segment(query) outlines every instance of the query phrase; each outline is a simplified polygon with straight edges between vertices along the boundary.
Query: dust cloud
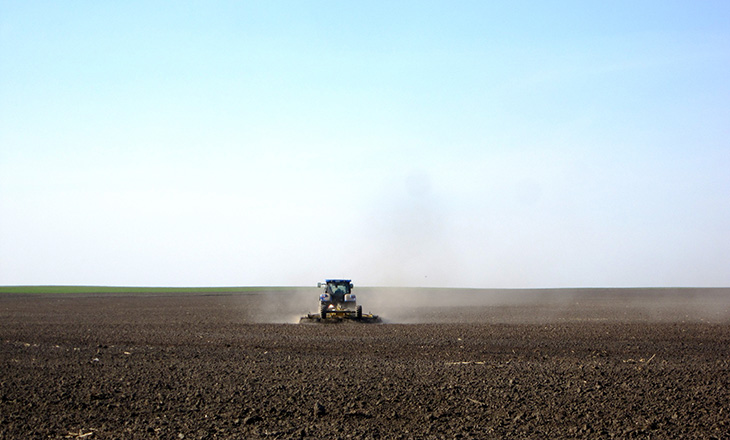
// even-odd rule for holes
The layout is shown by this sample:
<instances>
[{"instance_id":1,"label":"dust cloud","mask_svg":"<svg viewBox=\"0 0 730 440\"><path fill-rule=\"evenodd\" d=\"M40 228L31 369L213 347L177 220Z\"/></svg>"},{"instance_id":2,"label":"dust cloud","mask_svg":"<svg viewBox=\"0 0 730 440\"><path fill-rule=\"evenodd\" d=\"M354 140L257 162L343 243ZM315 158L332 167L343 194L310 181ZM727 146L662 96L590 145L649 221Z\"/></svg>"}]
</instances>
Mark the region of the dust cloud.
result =
<instances>
[{"instance_id":1,"label":"dust cloud","mask_svg":"<svg viewBox=\"0 0 730 440\"><path fill-rule=\"evenodd\" d=\"M571 289L461 289L439 288L356 287L354 291L364 312L379 315L384 323L397 324L441 323L538 323L587 321L664 322L702 322L715 323L730 322L730 288L615 288ZM257 300L246 309L247 321L258 323L297 323L301 316L317 311L319 289L301 287L257 293Z\"/></svg>"},{"instance_id":2,"label":"dust cloud","mask_svg":"<svg viewBox=\"0 0 730 440\"><path fill-rule=\"evenodd\" d=\"M319 289L315 287L299 287L295 288L285 288L268 290L252 293L246 295L245 318L247 322L258 323L287 324L294 324L299 322L300 317L317 309L319 294ZM251 301L251 295L256 297L255 301Z\"/></svg>"},{"instance_id":3,"label":"dust cloud","mask_svg":"<svg viewBox=\"0 0 730 440\"><path fill-rule=\"evenodd\" d=\"M447 200L433 183L432 175L419 170L411 170L402 181L391 182L383 192L378 202L366 216L362 228L366 240L359 246L352 247L350 257L351 265L346 272L357 278L354 283L385 286L423 286L430 287L459 285L461 278L458 274L463 267L454 243L455 231L460 226L453 223L447 214L450 210Z\"/></svg>"},{"instance_id":4,"label":"dust cloud","mask_svg":"<svg viewBox=\"0 0 730 440\"><path fill-rule=\"evenodd\" d=\"M371 309L389 323L541 323L575 321L680 322L700 322L717 323L730 321L730 289L722 288L604 288L562 289L465 289L363 288L358 298L365 309Z\"/></svg>"}]
</instances>

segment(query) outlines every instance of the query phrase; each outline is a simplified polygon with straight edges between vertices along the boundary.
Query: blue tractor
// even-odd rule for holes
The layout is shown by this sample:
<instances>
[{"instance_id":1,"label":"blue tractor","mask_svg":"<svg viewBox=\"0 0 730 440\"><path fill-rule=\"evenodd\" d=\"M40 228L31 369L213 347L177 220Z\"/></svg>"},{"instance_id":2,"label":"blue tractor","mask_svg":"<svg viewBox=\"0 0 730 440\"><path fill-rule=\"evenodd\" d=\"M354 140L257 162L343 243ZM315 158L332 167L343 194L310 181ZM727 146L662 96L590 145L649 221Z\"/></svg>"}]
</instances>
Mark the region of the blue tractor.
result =
<instances>
[{"instance_id":1,"label":"blue tractor","mask_svg":"<svg viewBox=\"0 0 730 440\"><path fill-rule=\"evenodd\" d=\"M354 287L350 279L328 279L323 283L318 283L318 288L324 287L324 291L319 295L319 314L309 314L301 318L300 322L341 322L345 320L352 320L360 322L380 322L379 316L369 314L363 314L362 306L357 304L356 296L352 291Z\"/></svg>"}]
</instances>

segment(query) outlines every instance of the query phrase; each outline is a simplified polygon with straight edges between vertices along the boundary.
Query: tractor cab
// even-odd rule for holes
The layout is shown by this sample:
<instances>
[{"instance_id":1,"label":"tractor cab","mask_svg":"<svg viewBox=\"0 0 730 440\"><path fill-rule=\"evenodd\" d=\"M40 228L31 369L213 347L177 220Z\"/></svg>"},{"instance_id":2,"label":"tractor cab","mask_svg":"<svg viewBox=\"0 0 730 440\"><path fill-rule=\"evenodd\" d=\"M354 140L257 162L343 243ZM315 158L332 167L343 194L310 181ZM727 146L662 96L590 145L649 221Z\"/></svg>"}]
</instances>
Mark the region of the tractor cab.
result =
<instances>
[{"instance_id":1,"label":"tractor cab","mask_svg":"<svg viewBox=\"0 0 730 440\"><path fill-rule=\"evenodd\" d=\"M331 301L333 303L343 303L346 299L351 300L355 299L353 295L351 295L351 290L353 287L351 280L326 280L325 289L324 293L330 295Z\"/></svg>"},{"instance_id":2,"label":"tractor cab","mask_svg":"<svg viewBox=\"0 0 730 440\"><path fill-rule=\"evenodd\" d=\"M356 305L356 296L352 293L353 285L350 280L342 279L328 279L323 283L318 283L318 287L325 287L324 291L320 296L320 314L323 319L331 312L338 312L353 311L357 312L359 317L361 308Z\"/></svg>"}]
</instances>

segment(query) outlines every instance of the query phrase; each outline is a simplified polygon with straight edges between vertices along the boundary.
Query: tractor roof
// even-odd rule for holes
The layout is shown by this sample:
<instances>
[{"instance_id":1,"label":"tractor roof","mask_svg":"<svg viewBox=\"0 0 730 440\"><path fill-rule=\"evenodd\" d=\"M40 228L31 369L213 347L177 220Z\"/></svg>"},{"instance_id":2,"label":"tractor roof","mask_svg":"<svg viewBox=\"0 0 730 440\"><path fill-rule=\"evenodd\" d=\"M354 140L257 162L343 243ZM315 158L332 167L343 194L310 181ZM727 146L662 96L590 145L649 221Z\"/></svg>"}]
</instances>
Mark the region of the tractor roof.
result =
<instances>
[{"instance_id":1,"label":"tractor roof","mask_svg":"<svg viewBox=\"0 0 730 440\"><path fill-rule=\"evenodd\" d=\"M342 284L343 283L349 283L352 281L349 279L326 279L325 281L328 283Z\"/></svg>"}]
</instances>

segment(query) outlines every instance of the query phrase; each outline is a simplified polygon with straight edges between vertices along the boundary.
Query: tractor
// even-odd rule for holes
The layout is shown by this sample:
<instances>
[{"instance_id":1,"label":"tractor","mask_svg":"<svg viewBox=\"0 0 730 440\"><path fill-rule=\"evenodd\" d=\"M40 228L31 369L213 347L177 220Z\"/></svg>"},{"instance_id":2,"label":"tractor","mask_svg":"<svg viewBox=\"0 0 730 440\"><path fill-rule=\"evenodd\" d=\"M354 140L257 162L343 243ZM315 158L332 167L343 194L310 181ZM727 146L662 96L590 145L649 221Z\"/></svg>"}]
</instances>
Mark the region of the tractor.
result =
<instances>
[{"instance_id":1,"label":"tractor","mask_svg":"<svg viewBox=\"0 0 730 440\"><path fill-rule=\"evenodd\" d=\"M319 314L309 314L301 318L299 322L342 322L346 320L371 323L380 322L380 318L375 315L363 313L361 305L357 305L356 296L352 291L354 287L350 279L328 279L323 283L318 283L318 288L324 288L324 292L319 295Z\"/></svg>"}]
</instances>

